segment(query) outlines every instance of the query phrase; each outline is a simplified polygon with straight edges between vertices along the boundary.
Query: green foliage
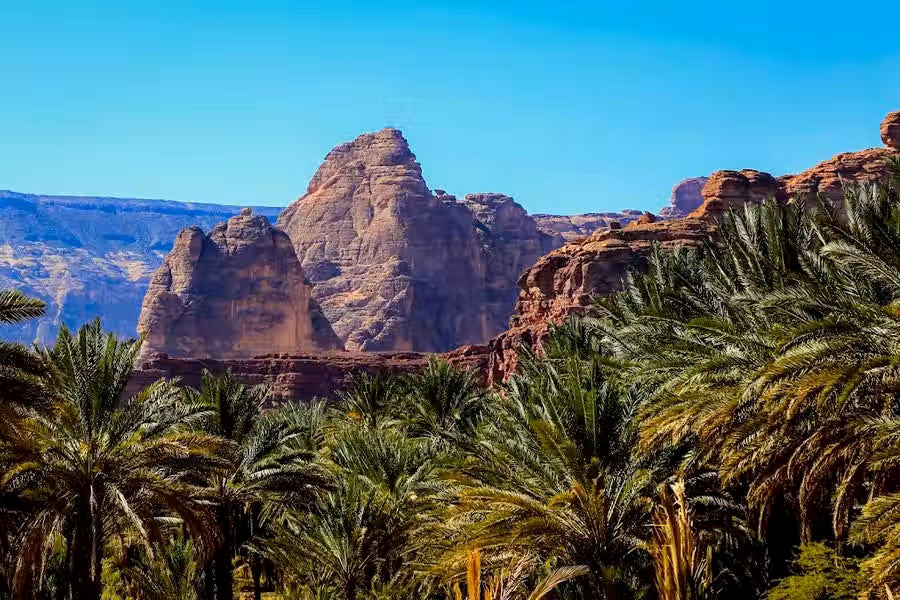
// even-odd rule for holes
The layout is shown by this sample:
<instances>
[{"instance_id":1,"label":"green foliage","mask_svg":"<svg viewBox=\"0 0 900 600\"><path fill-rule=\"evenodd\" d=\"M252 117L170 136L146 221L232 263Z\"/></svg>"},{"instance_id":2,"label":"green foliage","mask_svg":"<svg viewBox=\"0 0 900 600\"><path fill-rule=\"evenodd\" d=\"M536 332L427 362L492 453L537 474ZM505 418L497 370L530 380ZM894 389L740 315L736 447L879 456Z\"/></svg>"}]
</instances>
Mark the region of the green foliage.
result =
<instances>
[{"instance_id":1,"label":"green foliage","mask_svg":"<svg viewBox=\"0 0 900 600\"><path fill-rule=\"evenodd\" d=\"M780 580L769 592L767 598L771 600L856 600L859 596L859 561L837 555L830 547L823 543L812 543L801 546L792 564L793 574Z\"/></svg>"}]
</instances>

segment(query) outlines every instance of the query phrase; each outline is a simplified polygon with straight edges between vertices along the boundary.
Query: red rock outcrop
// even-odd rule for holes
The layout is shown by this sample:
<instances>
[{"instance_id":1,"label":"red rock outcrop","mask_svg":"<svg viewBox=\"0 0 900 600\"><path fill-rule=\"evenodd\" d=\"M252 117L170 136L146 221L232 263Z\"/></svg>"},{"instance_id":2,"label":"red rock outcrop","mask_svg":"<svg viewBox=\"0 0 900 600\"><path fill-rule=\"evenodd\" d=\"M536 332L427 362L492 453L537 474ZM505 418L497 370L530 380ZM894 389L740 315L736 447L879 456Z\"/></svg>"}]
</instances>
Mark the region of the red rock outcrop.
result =
<instances>
[{"instance_id":1,"label":"red rock outcrop","mask_svg":"<svg viewBox=\"0 0 900 600\"><path fill-rule=\"evenodd\" d=\"M288 236L271 226L265 217L252 215L248 208L241 213L216 226L206 236L199 227L184 228L178 235L171 251L152 277L139 317L138 332L146 336L143 355L160 352L175 356L229 358L241 358L270 353L294 353L339 349L340 342L312 297L312 292Z\"/></svg>"},{"instance_id":2,"label":"red rock outcrop","mask_svg":"<svg viewBox=\"0 0 900 600\"><path fill-rule=\"evenodd\" d=\"M889 172L886 158L900 155L896 144L900 113L891 113L881 125L881 136L887 147L840 154L799 174L775 178L770 174L750 169L739 171L719 171L711 175L702 188L703 203L686 217L651 223L633 223L627 227L597 232L588 238L573 242L541 258L519 281L520 295L510 329L491 341L490 378L495 381L504 379L515 367L516 350L522 343L537 349L545 337L550 323L559 323L572 314L586 312L595 297L611 294L619 289L627 271L644 269L647 253L654 242L665 248L698 244L714 234L716 222L728 208L736 208L771 197L782 202L792 199L808 202L820 195L840 207L843 182L860 183L879 178Z\"/></svg>"},{"instance_id":3,"label":"red rock outcrop","mask_svg":"<svg viewBox=\"0 0 900 600\"><path fill-rule=\"evenodd\" d=\"M488 330L492 336L506 329L518 295L518 280L522 273L548 252L563 245L563 239L559 236L540 231L534 221L518 203L508 196L501 194L467 194L462 202L475 216L475 233L482 250L484 270L483 299Z\"/></svg>"},{"instance_id":4,"label":"red rock outcrop","mask_svg":"<svg viewBox=\"0 0 900 600\"><path fill-rule=\"evenodd\" d=\"M134 371L127 393L132 394L160 378L178 378L184 385L199 387L201 373L205 369L217 374L229 371L240 381L246 384L266 384L271 388L273 406L285 400L310 400L316 397L331 398L351 374L359 372L376 373L408 373L421 370L434 355L459 367L471 369L483 374L487 372L487 348L483 346L466 346L441 355L406 352L398 353L334 352L272 355L246 359L221 359L175 358L160 354L149 355L138 370Z\"/></svg>"},{"instance_id":5,"label":"red rock outcrop","mask_svg":"<svg viewBox=\"0 0 900 600\"><path fill-rule=\"evenodd\" d=\"M567 316L587 312L595 297L608 295L620 289L629 270L643 268L653 244L658 243L664 248L698 244L707 238L714 224L712 220L701 217L688 217L680 219L645 223L633 223L624 228L603 230L579 242L571 243L544 256L519 279L520 295L510 329L490 341L491 355L489 365L491 381L503 380L514 368L517 349L522 345L538 347L546 336L550 323L561 323Z\"/></svg>"},{"instance_id":6,"label":"red rock outcrop","mask_svg":"<svg viewBox=\"0 0 900 600\"><path fill-rule=\"evenodd\" d=\"M698 208L703 202L702 190L708 179L707 177L695 177L681 181L673 187L670 200L670 205L661 209L659 213L660 217L667 219L672 218L678 218L686 216Z\"/></svg>"},{"instance_id":7,"label":"red rock outcrop","mask_svg":"<svg viewBox=\"0 0 900 600\"><path fill-rule=\"evenodd\" d=\"M900 151L900 111L895 111L888 114L882 122L880 128L881 140L886 146L895 150Z\"/></svg>"},{"instance_id":8,"label":"red rock outcrop","mask_svg":"<svg viewBox=\"0 0 900 600\"><path fill-rule=\"evenodd\" d=\"M313 293L347 350L386 351L443 351L465 344L482 343L505 328L516 298L515 279L545 251L562 243L561 239L540 232L523 209L509 198L501 195L470 195L463 203L442 191L435 196L427 187L418 164L400 130L386 129L359 137L332 150L310 182L307 193L284 211L277 224L289 235L313 287Z\"/></svg>"}]
</instances>

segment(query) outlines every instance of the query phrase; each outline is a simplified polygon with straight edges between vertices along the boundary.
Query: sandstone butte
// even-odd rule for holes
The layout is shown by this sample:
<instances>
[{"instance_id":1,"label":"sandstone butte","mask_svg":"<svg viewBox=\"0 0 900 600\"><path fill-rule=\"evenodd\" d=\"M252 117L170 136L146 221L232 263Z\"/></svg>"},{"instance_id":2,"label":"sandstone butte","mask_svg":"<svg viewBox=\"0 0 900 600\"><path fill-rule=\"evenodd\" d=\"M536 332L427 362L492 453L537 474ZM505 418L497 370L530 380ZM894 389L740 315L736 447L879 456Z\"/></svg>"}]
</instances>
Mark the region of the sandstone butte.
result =
<instances>
[{"instance_id":1,"label":"sandstone butte","mask_svg":"<svg viewBox=\"0 0 900 600\"><path fill-rule=\"evenodd\" d=\"M171 251L151 279L138 322L138 332L146 336L142 352L145 357L155 353L203 358L236 359L271 353L324 351L340 348L340 342L312 296L312 291L287 235L271 226L265 217L252 215L250 208L216 226L207 235L198 227L185 228L178 234Z\"/></svg>"},{"instance_id":2,"label":"sandstone butte","mask_svg":"<svg viewBox=\"0 0 900 600\"><path fill-rule=\"evenodd\" d=\"M756 170L718 171L706 179L689 180L675 187L668 215L680 215L694 206L688 215L661 221L647 212L628 221L610 220L605 229L571 242L544 255L518 279L519 295L510 328L491 340L487 346L470 346L442 355L453 362L480 369L488 383L504 380L515 367L516 350L523 344L539 349L551 323L559 323L569 315L589 311L593 298L617 291L628 270L641 270L654 242L665 248L698 244L714 235L716 223L726 209L772 197L784 202L791 198L807 201L818 194L832 201L839 200L841 182L866 182L887 173L886 157L900 155L900 113L891 113L882 125L881 134L886 147L842 153L799 174L777 177ZM147 361L137 377L179 375L192 382L204 365L219 371L230 368L246 381L274 383L281 396L302 398L332 392L347 373L355 370L403 372L421 367L428 355L405 352L397 353L278 356L260 357L248 360L204 361L157 356ZM318 192L333 187L329 194L354 199L359 189L377 204L385 185L412 192L427 206L434 206L433 199L448 204L455 199L433 196L417 184L422 176L398 132L388 130L371 135L394 139L381 149L385 170L375 169L379 176L361 177L372 168L358 159L344 160L358 150L353 143L337 148L338 157L329 156L310 186L310 191L294 207ZM313 246L312 257L342 256L337 252L323 250L330 240L323 235L292 238L298 250ZM350 243L362 236L356 228L337 237L353 248L363 248L364 242ZM372 223L374 206L361 214L361 223ZM327 259L308 262L314 272L321 263L335 271ZM394 202L394 214L384 218L399 219L403 202ZM690 197L702 180L702 202ZM351 215L357 204L351 201L343 204ZM483 250L490 245L483 236L478 242ZM407 240L388 240L402 248ZM289 230L288 220L283 216L279 223ZM474 197L460 204L486 201Z\"/></svg>"}]
</instances>

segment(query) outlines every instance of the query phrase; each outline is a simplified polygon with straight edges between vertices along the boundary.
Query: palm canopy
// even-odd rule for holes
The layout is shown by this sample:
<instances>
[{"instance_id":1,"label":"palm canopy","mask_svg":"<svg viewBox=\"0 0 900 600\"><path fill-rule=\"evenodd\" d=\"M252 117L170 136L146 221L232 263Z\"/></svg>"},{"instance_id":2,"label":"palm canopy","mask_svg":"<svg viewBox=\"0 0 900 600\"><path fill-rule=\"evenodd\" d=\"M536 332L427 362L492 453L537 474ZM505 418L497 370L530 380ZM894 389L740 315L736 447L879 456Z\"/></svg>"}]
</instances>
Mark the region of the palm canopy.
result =
<instances>
[{"instance_id":1,"label":"palm canopy","mask_svg":"<svg viewBox=\"0 0 900 600\"><path fill-rule=\"evenodd\" d=\"M152 554L153 542L159 539L161 518L168 514L178 517L196 539L210 541L217 531L213 516L188 481L193 473L217 467L218 440L191 430L192 425L206 417L203 407L179 402L179 393L170 381L158 381L124 403L122 398L140 343L136 340L121 340L103 332L98 321L81 328L75 336L62 326L56 345L42 352L47 370L45 390L53 399L49 410L30 413L14 436L2 445L3 477L0 481L4 493L26 500L14 542L15 588L23 594L39 577L56 539L65 539L71 594L81 598L100 598L101 563L108 538L122 533L132 536Z\"/></svg>"},{"instance_id":2,"label":"palm canopy","mask_svg":"<svg viewBox=\"0 0 900 600\"><path fill-rule=\"evenodd\" d=\"M762 530L776 505L786 505L800 517L802 538L812 539L823 517L831 516L832 533L842 540L859 506L872 496L897 491L897 462L890 457L897 438L888 432L896 423L900 406L900 313L897 309L900 293L900 198L895 182L868 185L847 187L842 214L823 204L818 210L769 202L728 213L720 225L716 242L694 250L652 254L648 274L630 277L622 294L599 301L598 317L585 321L600 348L621 365L625 378L643 384L652 397L643 409L642 443L646 450L687 443L696 449L686 456L696 464L717 465L725 482L745 491ZM872 523L883 523L884 514L875 507L868 511Z\"/></svg>"},{"instance_id":3,"label":"palm canopy","mask_svg":"<svg viewBox=\"0 0 900 600\"><path fill-rule=\"evenodd\" d=\"M196 390L188 388L183 391L187 404L202 406L207 417L198 423L200 430L223 439L226 445L219 455L223 467L210 472L205 488L214 507L223 536L211 561L210 585L215 587L215 597L220 600L233 598L233 559L246 551L244 545L260 536L267 514L280 512L290 505L308 503L319 489L329 484L327 473L311 461L312 453L307 443L315 422L310 413L291 406L268 413L263 410L270 392L265 386L247 386L237 381L231 373L216 375L204 370L201 377L201 387ZM257 595L259 591L260 564L257 556L252 554L250 558Z\"/></svg>"}]
</instances>

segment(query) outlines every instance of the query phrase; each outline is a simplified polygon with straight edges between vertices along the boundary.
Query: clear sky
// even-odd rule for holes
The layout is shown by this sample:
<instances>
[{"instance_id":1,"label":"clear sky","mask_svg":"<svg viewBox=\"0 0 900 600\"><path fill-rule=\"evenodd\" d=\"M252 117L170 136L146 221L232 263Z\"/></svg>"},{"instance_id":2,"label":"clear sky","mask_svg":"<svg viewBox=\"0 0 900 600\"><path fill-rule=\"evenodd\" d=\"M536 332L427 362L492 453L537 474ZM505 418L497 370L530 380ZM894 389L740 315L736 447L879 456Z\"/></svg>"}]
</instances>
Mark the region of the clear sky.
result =
<instances>
[{"instance_id":1,"label":"clear sky","mask_svg":"<svg viewBox=\"0 0 900 600\"><path fill-rule=\"evenodd\" d=\"M900 109L900 4L896 0L739 2L557 1L337 2L199 0L88 1L0 0L0 188L29 192L124 196L241 204L285 205L300 195L326 152L334 145L383 126L401 127L420 161L429 185L456 193L495 191L513 195L531 212L571 213L626 208L659 209L678 180L724 168L757 168L779 174L799 170L841 151L879 145L877 126L886 111Z\"/></svg>"}]
</instances>

